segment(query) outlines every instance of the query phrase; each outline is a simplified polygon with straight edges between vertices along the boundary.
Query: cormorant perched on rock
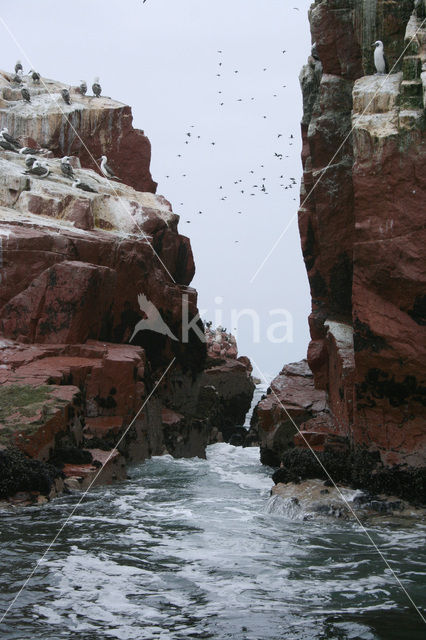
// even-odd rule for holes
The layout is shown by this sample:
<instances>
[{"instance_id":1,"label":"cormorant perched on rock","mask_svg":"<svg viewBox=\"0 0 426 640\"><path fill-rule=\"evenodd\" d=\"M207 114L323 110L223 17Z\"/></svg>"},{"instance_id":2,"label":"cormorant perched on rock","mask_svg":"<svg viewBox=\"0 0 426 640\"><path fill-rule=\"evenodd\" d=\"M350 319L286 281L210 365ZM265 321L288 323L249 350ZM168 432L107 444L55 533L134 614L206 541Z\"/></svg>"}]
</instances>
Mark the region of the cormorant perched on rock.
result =
<instances>
[{"instance_id":1,"label":"cormorant perched on rock","mask_svg":"<svg viewBox=\"0 0 426 640\"><path fill-rule=\"evenodd\" d=\"M70 157L66 156L61 159L61 168L62 174L66 177L70 179L74 179L75 178L73 169L69 161L69 158Z\"/></svg>"},{"instance_id":2,"label":"cormorant perched on rock","mask_svg":"<svg viewBox=\"0 0 426 640\"><path fill-rule=\"evenodd\" d=\"M39 84L40 82L40 74L37 72L31 69L28 75L31 75L32 79L34 84Z\"/></svg>"},{"instance_id":3,"label":"cormorant perched on rock","mask_svg":"<svg viewBox=\"0 0 426 640\"><path fill-rule=\"evenodd\" d=\"M65 103L69 105L71 104L71 99L70 95L69 90L64 88L64 89L61 90L61 95Z\"/></svg>"},{"instance_id":4,"label":"cormorant perched on rock","mask_svg":"<svg viewBox=\"0 0 426 640\"><path fill-rule=\"evenodd\" d=\"M92 90L95 97L100 97L102 90L101 86L99 82L99 77L95 77L94 82L92 85Z\"/></svg>"},{"instance_id":5,"label":"cormorant perched on rock","mask_svg":"<svg viewBox=\"0 0 426 640\"><path fill-rule=\"evenodd\" d=\"M5 140L16 147L20 149L22 148L22 146L20 142L15 138L9 134L8 129L9 128L3 127L0 133L0 136Z\"/></svg>"},{"instance_id":6,"label":"cormorant perched on rock","mask_svg":"<svg viewBox=\"0 0 426 640\"><path fill-rule=\"evenodd\" d=\"M100 167L102 172L107 178L112 179L121 180L114 173L114 172L111 167L107 164L107 156L103 155L100 160L101 161L101 165Z\"/></svg>"},{"instance_id":7,"label":"cormorant perched on rock","mask_svg":"<svg viewBox=\"0 0 426 640\"><path fill-rule=\"evenodd\" d=\"M25 87L21 89L21 93L23 100L29 103L31 102L30 92Z\"/></svg>"},{"instance_id":8,"label":"cormorant perched on rock","mask_svg":"<svg viewBox=\"0 0 426 640\"><path fill-rule=\"evenodd\" d=\"M378 40L371 45L375 47L374 54L374 62L376 69L377 74L383 74L388 73L389 69L386 57L384 53L384 46L382 41Z\"/></svg>"},{"instance_id":9,"label":"cormorant perched on rock","mask_svg":"<svg viewBox=\"0 0 426 640\"><path fill-rule=\"evenodd\" d=\"M87 192L94 193L98 193L98 191L97 191L88 184L87 183L83 183L80 179L78 179L74 181L72 186Z\"/></svg>"},{"instance_id":10,"label":"cormorant perched on rock","mask_svg":"<svg viewBox=\"0 0 426 640\"><path fill-rule=\"evenodd\" d=\"M78 88L79 92L81 95L85 95L87 92L87 85L86 81L82 80L81 80Z\"/></svg>"},{"instance_id":11,"label":"cormorant perched on rock","mask_svg":"<svg viewBox=\"0 0 426 640\"><path fill-rule=\"evenodd\" d=\"M43 178L47 177L48 174L49 176L50 170L46 163L42 163L41 161L37 160L35 160L31 167L26 171L23 173L28 174L35 175L38 177Z\"/></svg>"},{"instance_id":12,"label":"cormorant perched on rock","mask_svg":"<svg viewBox=\"0 0 426 640\"><path fill-rule=\"evenodd\" d=\"M18 60L15 65L15 73L18 74L20 70L22 72L23 72L23 68L22 64L20 60Z\"/></svg>"}]
</instances>

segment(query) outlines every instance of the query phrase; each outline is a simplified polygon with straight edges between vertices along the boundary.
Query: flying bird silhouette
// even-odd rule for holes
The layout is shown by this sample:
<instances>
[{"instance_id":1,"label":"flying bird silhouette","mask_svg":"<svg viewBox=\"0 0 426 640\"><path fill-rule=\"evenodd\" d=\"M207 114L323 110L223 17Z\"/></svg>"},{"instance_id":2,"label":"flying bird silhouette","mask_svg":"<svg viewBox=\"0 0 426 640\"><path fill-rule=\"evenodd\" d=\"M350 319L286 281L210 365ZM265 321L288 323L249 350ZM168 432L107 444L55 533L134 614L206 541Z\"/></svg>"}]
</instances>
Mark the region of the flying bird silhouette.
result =
<instances>
[{"instance_id":1,"label":"flying bird silhouette","mask_svg":"<svg viewBox=\"0 0 426 640\"><path fill-rule=\"evenodd\" d=\"M153 303L147 299L147 297L143 294L138 294L138 301L141 311L148 317L146 319L142 319L136 324L132 335L129 341L130 343L137 333L144 330L150 330L167 336L176 341L179 339L172 333L170 329L163 320L159 312Z\"/></svg>"}]
</instances>

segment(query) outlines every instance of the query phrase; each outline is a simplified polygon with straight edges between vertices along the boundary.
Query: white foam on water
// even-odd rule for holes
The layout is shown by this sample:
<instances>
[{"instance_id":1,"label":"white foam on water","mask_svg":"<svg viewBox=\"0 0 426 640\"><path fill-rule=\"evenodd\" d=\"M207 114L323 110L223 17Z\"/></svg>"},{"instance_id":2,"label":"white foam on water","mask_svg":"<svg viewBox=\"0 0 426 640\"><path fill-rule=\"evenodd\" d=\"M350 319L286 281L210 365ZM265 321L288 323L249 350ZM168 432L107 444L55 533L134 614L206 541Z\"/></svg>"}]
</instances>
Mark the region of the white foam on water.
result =
<instances>
[{"instance_id":1,"label":"white foam on water","mask_svg":"<svg viewBox=\"0 0 426 640\"><path fill-rule=\"evenodd\" d=\"M258 448L242 448L223 443L208 446L207 459L175 459L169 456L152 459L131 469L129 481L92 490L40 568L35 588L12 613L8 630L10 639L60 637L76 640L97 637L137 640L144 639L187 640L191 635L219 640L317 640L324 637L357 638L358 629L379 640L373 628L360 623L359 616L394 610L403 612L407 602L387 569L355 523L321 516L304 521L305 506L297 503L291 497L269 496L272 485L269 469L260 465ZM23 559L30 565L77 499L71 495L43 507L5 517L1 531L8 560L2 567L4 585L19 582ZM421 597L424 526L414 521L410 526L373 525L371 532L377 543L385 548L394 569L399 571L416 599ZM326 620L335 616L344 625L331 631ZM342 622L342 616L356 616L359 622Z\"/></svg>"}]
</instances>

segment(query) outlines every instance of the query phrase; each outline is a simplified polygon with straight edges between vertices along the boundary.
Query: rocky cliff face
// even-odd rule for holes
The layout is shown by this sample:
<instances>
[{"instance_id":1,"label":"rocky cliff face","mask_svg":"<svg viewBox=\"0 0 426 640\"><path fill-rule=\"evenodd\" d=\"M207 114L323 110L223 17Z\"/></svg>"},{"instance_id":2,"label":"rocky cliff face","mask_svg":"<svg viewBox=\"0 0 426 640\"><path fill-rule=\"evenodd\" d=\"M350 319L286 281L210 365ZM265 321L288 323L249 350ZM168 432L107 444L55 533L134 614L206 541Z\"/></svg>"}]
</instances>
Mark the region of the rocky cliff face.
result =
<instances>
[{"instance_id":1,"label":"rocky cliff face","mask_svg":"<svg viewBox=\"0 0 426 640\"><path fill-rule=\"evenodd\" d=\"M185 326L197 316L197 292L189 286L195 270L189 238L178 233L178 217L165 197L154 195L155 187L149 172L149 143L142 132L132 129L130 108L106 98L86 98L72 92L72 105L61 103L59 83L46 81L34 89L30 105L18 100L20 94L2 73L0 123L23 143L45 147L40 156L51 171L45 179L25 172L25 158L14 151L0 151L0 462L0 497L19 491L34 490L53 495L65 485L70 489L88 486L102 466L101 482L125 475L125 462L167 452L175 456L204 456L206 444L222 438L221 432L229 426L224 417L230 406L235 425L243 423L254 389L248 360L238 359L236 346L230 336L221 335L221 341L206 340L201 321L186 334ZM106 154L123 182L110 181L91 168L88 153L96 157ZM76 178L94 188L94 192L81 191L61 172L59 156L70 155ZM151 392L167 370L153 397ZM136 330L140 321L144 330Z\"/></svg>"},{"instance_id":2,"label":"rocky cliff face","mask_svg":"<svg viewBox=\"0 0 426 640\"><path fill-rule=\"evenodd\" d=\"M304 101L302 162L304 167L299 222L303 253L311 289L312 311L309 320L311 339L308 351L309 370L300 365L297 375L286 367L272 385L272 394L259 404L258 421L264 459L277 465L285 459L290 466L289 447L296 445L293 457L310 443L318 452L346 449L347 464L352 470L344 479L419 498L424 490L426 454L425 293L426 272L424 215L426 202L425 159L426 30L423 23L426 7L424 2L381 0L317 0L310 8L311 30L317 53L300 73ZM389 77L373 75L371 43L377 39L383 40L392 72ZM368 458L369 477L359 473L359 460ZM282 406L286 407L303 434L294 436L295 429Z\"/></svg>"}]
</instances>

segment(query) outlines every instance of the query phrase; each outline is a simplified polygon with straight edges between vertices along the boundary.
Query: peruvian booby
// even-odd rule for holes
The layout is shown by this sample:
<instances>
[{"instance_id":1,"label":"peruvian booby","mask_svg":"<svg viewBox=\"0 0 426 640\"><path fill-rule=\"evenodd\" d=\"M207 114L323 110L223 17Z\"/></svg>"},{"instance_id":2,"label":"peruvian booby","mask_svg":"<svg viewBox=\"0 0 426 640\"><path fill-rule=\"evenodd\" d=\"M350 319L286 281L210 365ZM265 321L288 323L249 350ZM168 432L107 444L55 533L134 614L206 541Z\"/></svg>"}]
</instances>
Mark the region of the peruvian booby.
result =
<instances>
[{"instance_id":1,"label":"peruvian booby","mask_svg":"<svg viewBox=\"0 0 426 640\"><path fill-rule=\"evenodd\" d=\"M21 93L23 100L29 103L31 102L30 92L24 86L21 90Z\"/></svg>"},{"instance_id":2,"label":"peruvian booby","mask_svg":"<svg viewBox=\"0 0 426 640\"><path fill-rule=\"evenodd\" d=\"M17 74L16 72L12 78L12 82L15 84L22 84L22 72L18 72Z\"/></svg>"},{"instance_id":3,"label":"peruvian booby","mask_svg":"<svg viewBox=\"0 0 426 640\"><path fill-rule=\"evenodd\" d=\"M23 147L19 149L19 154L24 155L32 155L37 154L41 152L41 149L32 148L28 147Z\"/></svg>"},{"instance_id":4,"label":"peruvian booby","mask_svg":"<svg viewBox=\"0 0 426 640\"><path fill-rule=\"evenodd\" d=\"M20 149L22 148L22 146L20 142L15 138L9 134L8 129L7 127L3 127L0 133L0 136L5 140L16 147Z\"/></svg>"},{"instance_id":5,"label":"peruvian booby","mask_svg":"<svg viewBox=\"0 0 426 640\"><path fill-rule=\"evenodd\" d=\"M69 161L69 157L68 156L64 156L61 160L61 168L62 174L66 177L70 179L74 179L75 178L73 169Z\"/></svg>"},{"instance_id":6,"label":"peruvian booby","mask_svg":"<svg viewBox=\"0 0 426 640\"><path fill-rule=\"evenodd\" d=\"M318 54L316 42L315 41L312 45L311 50L311 55L314 59L315 60L320 61L320 58Z\"/></svg>"},{"instance_id":7,"label":"peruvian booby","mask_svg":"<svg viewBox=\"0 0 426 640\"><path fill-rule=\"evenodd\" d=\"M87 183L83 183L80 179L77 179L73 182L72 187L77 188L87 192L94 193L98 193L98 191L97 191L88 184Z\"/></svg>"},{"instance_id":8,"label":"peruvian booby","mask_svg":"<svg viewBox=\"0 0 426 640\"><path fill-rule=\"evenodd\" d=\"M29 75L31 76L34 84L39 84L40 82L40 74L32 69L31 69L28 74Z\"/></svg>"},{"instance_id":9,"label":"peruvian booby","mask_svg":"<svg viewBox=\"0 0 426 640\"><path fill-rule=\"evenodd\" d=\"M37 177L44 178L50 173L50 170L46 163L44 163L38 160L35 160L31 167L26 171L23 173L27 174L36 175Z\"/></svg>"},{"instance_id":10,"label":"peruvian booby","mask_svg":"<svg viewBox=\"0 0 426 640\"><path fill-rule=\"evenodd\" d=\"M1 136L0 137L0 145L2 148L3 149L7 151L17 152L18 151L16 147L10 143Z\"/></svg>"},{"instance_id":11,"label":"peruvian booby","mask_svg":"<svg viewBox=\"0 0 426 640\"><path fill-rule=\"evenodd\" d=\"M61 95L64 101L67 105L70 105L71 103L71 99L69 90L64 88L64 89L61 90Z\"/></svg>"},{"instance_id":12,"label":"peruvian booby","mask_svg":"<svg viewBox=\"0 0 426 640\"><path fill-rule=\"evenodd\" d=\"M384 53L384 46L382 41L378 40L371 45L375 47L374 54L374 62L376 69L377 74L383 74L388 73L389 69L386 57Z\"/></svg>"},{"instance_id":13,"label":"peruvian booby","mask_svg":"<svg viewBox=\"0 0 426 640\"><path fill-rule=\"evenodd\" d=\"M25 165L29 168L31 168L33 165L37 160L38 159L31 155L28 155L25 159Z\"/></svg>"},{"instance_id":14,"label":"peruvian booby","mask_svg":"<svg viewBox=\"0 0 426 640\"><path fill-rule=\"evenodd\" d=\"M94 82L92 85L92 90L95 97L100 97L102 90L101 86L99 82L99 77L95 77Z\"/></svg>"},{"instance_id":15,"label":"peruvian booby","mask_svg":"<svg viewBox=\"0 0 426 640\"><path fill-rule=\"evenodd\" d=\"M87 92L87 83L83 80L81 80L80 83L79 87L79 91L81 95L85 95Z\"/></svg>"},{"instance_id":16,"label":"peruvian booby","mask_svg":"<svg viewBox=\"0 0 426 640\"><path fill-rule=\"evenodd\" d=\"M17 60L16 64L15 65L15 73L18 74L20 70L22 72L23 72L23 68L22 64L20 60Z\"/></svg>"},{"instance_id":17,"label":"peruvian booby","mask_svg":"<svg viewBox=\"0 0 426 640\"><path fill-rule=\"evenodd\" d=\"M100 167L102 172L107 178L111 179L120 180L114 173L114 172L107 162L107 158L104 154L100 159L101 163Z\"/></svg>"}]
</instances>

